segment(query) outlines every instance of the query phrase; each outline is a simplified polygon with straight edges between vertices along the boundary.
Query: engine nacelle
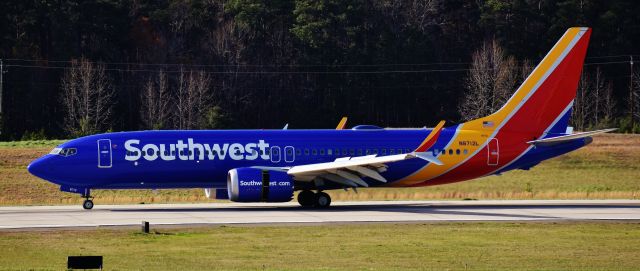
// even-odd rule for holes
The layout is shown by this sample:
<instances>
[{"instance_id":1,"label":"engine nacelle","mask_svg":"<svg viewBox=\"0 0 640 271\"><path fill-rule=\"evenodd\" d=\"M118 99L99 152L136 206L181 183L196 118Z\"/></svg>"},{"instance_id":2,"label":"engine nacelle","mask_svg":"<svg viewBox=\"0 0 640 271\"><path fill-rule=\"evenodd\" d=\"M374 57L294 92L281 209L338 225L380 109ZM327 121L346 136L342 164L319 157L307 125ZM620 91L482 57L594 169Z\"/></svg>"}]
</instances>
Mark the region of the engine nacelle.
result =
<instances>
[{"instance_id":1,"label":"engine nacelle","mask_svg":"<svg viewBox=\"0 0 640 271\"><path fill-rule=\"evenodd\" d=\"M253 168L238 168L228 171L227 188L229 200L236 202L288 202L293 198L294 188L294 183L292 177L285 172L270 170L264 170Z\"/></svg>"}]
</instances>

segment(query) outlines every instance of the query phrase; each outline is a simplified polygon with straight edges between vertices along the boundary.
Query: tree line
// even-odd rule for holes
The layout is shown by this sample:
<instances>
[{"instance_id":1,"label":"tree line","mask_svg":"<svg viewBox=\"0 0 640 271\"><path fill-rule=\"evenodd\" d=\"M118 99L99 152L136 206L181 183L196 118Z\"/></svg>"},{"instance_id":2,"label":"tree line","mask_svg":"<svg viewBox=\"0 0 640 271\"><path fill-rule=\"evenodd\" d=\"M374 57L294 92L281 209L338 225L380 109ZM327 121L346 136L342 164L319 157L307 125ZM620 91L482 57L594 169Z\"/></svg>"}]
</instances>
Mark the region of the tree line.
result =
<instances>
[{"instance_id":1,"label":"tree line","mask_svg":"<svg viewBox=\"0 0 640 271\"><path fill-rule=\"evenodd\" d=\"M331 128L343 115L350 116L350 122L399 127L431 126L441 119L454 122L485 114L499 107L569 26L591 26L593 30L587 61L576 99L572 124L581 130L604 126L620 126L625 131L640 131L640 73L629 64L632 55L639 59L640 23L640 5L635 1L567 0L563 1L505 0L414 0L400 1L378 0L293 0L289 1L227 0L151 1L117 0L85 1L75 0L8 0L0 2L0 56L3 60L3 90L0 140L47 137L61 138L107 131L159 129L280 128L289 122L291 128Z\"/></svg>"}]
</instances>

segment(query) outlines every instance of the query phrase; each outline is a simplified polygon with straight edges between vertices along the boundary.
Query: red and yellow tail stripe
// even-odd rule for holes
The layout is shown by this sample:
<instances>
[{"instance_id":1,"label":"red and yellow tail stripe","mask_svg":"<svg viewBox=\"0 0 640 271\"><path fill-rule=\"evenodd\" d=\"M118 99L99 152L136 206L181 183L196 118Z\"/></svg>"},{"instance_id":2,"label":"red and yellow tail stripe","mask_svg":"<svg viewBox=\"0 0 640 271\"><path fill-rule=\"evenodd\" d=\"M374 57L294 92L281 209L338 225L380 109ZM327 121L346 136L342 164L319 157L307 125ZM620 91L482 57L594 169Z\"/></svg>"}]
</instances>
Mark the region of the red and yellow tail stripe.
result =
<instances>
[{"instance_id":1,"label":"red and yellow tail stripe","mask_svg":"<svg viewBox=\"0 0 640 271\"><path fill-rule=\"evenodd\" d=\"M587 28L569 28L562 37L501 109L489 116L467 122L461 125L460 130L450 143L451 148L458 149L470 149L469 155L445 155L439 159L445 164L441 166L430 164L395 184L402 186L431 185L440 184L475 178L488 174L510 163L528 149L527 141L541 137L548 128L566 109L573 101L585 57L591 30ZM500 160L497 166L487 166L487 143L494 138L498 138L500 145Z\"/></svg>"}]
</instances>

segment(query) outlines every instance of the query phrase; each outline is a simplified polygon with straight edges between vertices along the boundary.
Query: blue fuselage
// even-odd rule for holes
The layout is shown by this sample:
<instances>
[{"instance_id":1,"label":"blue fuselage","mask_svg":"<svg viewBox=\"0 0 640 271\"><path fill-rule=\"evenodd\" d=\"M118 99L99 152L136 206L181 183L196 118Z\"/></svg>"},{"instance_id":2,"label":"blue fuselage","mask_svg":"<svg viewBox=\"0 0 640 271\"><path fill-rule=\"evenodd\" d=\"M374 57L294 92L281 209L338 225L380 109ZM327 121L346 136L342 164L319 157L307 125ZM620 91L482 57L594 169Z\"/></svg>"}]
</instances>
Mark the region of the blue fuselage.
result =
<instances>
[{"instance_id":1,"label":"blue fuselage","mask_svg":"<svg viewBox=\"0 0 640 271\"><path fill-rule=\"evenodd\" d=\"M29 167L29 171L37 176L62 186L62 190L74 192L83 189L152 189L175 188L227 188L227 171L235 168L250 167L288 167L333 161L338 158L376 154L380 156L412 152L432 130L424 128L420 129L313 130L244 130L200 131L147 131L111 133L88 136L69 141L57 147L63 150L73 150L72 155L48 154L33 162ZM498 171L530 167L544 160L578 148L589 142L582 139L551 147L537 147ZM363 179L371 186L390 185L426 167L428 162L421 159L410 159L389 164L387 170L380 173L390 182L382 183L367 178ZM460 155L460 161L464 155L472 155L471 150L450 154L446 150L462 148L451 139L460 131L457 125L443 129L439 139L429 151L437 156L448 155ZM501 146L500 153L508 159L510 146ZM341 187L327 182L321 189L332 189ZM457 170L473 171L473 168L458 168Z\"/></svg>"}]
</instances>

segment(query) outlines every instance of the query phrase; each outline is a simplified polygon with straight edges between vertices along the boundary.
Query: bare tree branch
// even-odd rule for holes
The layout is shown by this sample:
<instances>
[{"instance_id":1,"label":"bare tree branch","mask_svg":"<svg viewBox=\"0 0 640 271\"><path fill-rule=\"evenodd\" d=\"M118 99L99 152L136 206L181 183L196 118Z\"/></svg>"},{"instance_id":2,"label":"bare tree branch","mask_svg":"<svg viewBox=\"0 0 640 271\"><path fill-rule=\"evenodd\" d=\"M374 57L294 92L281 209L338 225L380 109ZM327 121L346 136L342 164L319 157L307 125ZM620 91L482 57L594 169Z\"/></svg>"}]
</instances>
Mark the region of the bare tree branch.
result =
<instances>
[{"instance_id":1,"label":"bare tree branch","mask_svg":"<svg viewBox=\"0 0 640 271\"><path fill-rule=\"evenodd\" d=\"M76 136L86 135L105 130L110 122L112 114L114 93L110 80L105 73L104 66L100 64L94 64L85 59L71 61L71 67L64 75L62 79L62 95L61 100L66 112L64 123L65 130L70 134Z\"/></svg>"},{"instance_id":2,"label":"bare tree branch","mask_svg":"<svg viewBox=\"0 0 640 271\"><path fill-rule=\"evenodd\" d=\"M142 102L141 119L144 128L149 129L163 129L168 127L169 106L170 98L168 91L167 77L164 72L160 72L157 76L153 76L149 77L144 87L141 98Z\"/></svg>"},{"instance_id":3,"label":"bare tree branch","mask_svg":"<svg viewBox=\"0 0 640 271\"><path fill-rule=\"evenodd\" d=\"M516 88L516 84L521 80L517 61L512 57L507 57L502 49L496 40L484 43L482 47L473 54L471 69L466 80L465 84L467 91L459 108L459 112L464 120L468 120L478 118L492 113L499 109L507 100Z\"/></svg>"},{"instance_id":4,"label":"bare tree branch","mask_svg":"<svg viewBox=\"0 0 640 271\"><path fill-rule=\"evenodd\" d=\"M210 93L211 78L205 71L191 71L187 72L181 71L178 78L177 101L177 113L176 117L179 129L197 129L202 127L202 123L206 112L212 107Z\"/></svg>"}]
</instances>

